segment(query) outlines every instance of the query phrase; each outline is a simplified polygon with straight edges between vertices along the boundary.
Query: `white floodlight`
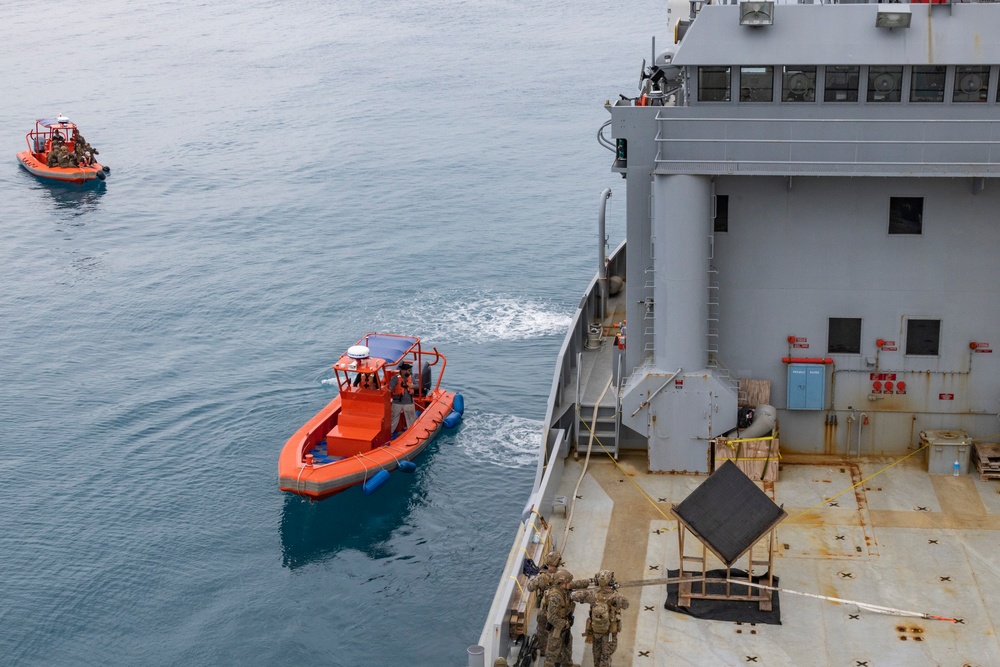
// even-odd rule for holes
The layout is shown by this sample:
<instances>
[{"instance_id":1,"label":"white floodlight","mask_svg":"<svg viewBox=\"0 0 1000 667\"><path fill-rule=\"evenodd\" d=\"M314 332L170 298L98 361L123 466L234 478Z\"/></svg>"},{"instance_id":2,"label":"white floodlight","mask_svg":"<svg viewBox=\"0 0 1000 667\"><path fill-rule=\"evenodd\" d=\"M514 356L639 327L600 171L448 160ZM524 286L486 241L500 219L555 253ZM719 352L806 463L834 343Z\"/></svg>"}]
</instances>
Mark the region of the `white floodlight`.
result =
<instances>
[{"instance_id":1,"label":"white floodlight","mask_svg":"<svg viewBox=\"0 0 1000 667\"><path fill-rule=\"evenodd\" d=\"M774 0L753 0L740 3L740 25L755 27L773 25Z\"/></svg>"},{"instance_id":2,"label":"white floodlight","mask_svg":"<svg viewBox=\"0 0 1000 667\"><path fill-rule=\"evenodd\" d=\"M893 29L894 28L906 28L910 27L912 15L909 4L879 4L877 10L876 27Z\"/></svg>"}]
</instances>

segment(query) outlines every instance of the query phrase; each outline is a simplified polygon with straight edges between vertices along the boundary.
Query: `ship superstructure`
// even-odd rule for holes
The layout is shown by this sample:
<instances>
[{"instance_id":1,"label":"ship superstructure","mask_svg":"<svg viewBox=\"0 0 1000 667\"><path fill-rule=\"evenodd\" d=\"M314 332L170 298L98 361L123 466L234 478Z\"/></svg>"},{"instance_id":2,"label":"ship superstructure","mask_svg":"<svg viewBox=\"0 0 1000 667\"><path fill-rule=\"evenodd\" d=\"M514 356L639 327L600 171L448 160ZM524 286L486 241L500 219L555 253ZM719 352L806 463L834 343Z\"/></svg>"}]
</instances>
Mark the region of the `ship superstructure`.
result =
<instances>
[{"instance_id":1,"label":"ship superstructure","mask_svg":"<svg viewBox=\"0 0 1000 667\"><path fill-rule=\"evenodd\" d=\"M905 656L909 664L942 664L948 654L968 665L1000 661L992 618L975 599L981 592L1000 594L997 560L981 551L1000 527L999 483L967 474L974 441L1000 440L1000 359L1000 212L1000 6L991 3L787 4L766 2L691 3L690 16L676 25L676 43L655 54L639 91L607 106L611 119L600 137L614 152L612 170L625 178L613 195L625 197L627 237L591 285L557 361L536 485L481 642L485 656L513 655L521 626L531 630L531 603L514 584L525 557L553 541L578 575L605 567L640 577L678 567L676 548L634 543L634 536L671 530L672 518L646 503L677 504L716 467L718 438L734 435L751 386L780 423L781 481L763 483L791 517L779 530L776 573L815 593L845 587L862 561L878 579L849 591L881 603L934 604L979 614L976 629L960 628L943 639L923 626ZM636 598L658 600L646 617L634 610L614 664L669 664L671 650L690 664L734 664L755 653L732 630L689 619L681 624L689 639L663 640L681 630L663 608L663 589L636 588ZM825 636L813 664L891 664L911 630L904 623L886 646L834 618L852 620L843 606L819 611L800 630ZM933 540L952 542L955 574L927 575L927 587L910 590L904 577ZM809 648L774 649L794 642L787 624L751 640L754 650L769 644L765 664L804 664ZM939 593L932 580L956 575L967 588ZM928 447L928 433L960 438L963 447ZM704 663L684 643L715 642ZM833 657L835 635L863 645ZM847 488L846 514L825 500ZM647 498L624 496L627 477ZM932 549L926 556L939 570L949 568ZM942 456L952 477L937 477Z\"/></svg>"}]
</instances>

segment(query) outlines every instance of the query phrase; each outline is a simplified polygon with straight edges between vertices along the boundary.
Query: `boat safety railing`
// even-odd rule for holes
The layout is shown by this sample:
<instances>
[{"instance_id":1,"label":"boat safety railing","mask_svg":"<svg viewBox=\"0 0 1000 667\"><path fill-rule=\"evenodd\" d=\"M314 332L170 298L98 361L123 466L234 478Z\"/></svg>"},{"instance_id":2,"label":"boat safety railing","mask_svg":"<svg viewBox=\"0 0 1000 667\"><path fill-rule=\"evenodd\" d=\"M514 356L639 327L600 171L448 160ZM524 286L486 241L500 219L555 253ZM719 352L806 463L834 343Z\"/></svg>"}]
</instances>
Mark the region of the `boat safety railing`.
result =
<instances>
[{"instance_id":1,"label":"boat safety railing","mask_svg":"<svg viewBox=\"0 0 1000 667\"><path fill-rule=\"evenodd\" d=\"M576 403L579 399L579 393L575 393L575 379L580 369L577 355L585 348L589 326L594 320L598 308L599 292L598 288L599 280L596 273L580 302L557 356L544 422L541 454L535 482L536 486L540 483L544 462L548 461L550 450L546 451L545 445L550 439L549 431L560 427L572 434ZM611 254L607 261L607 275L624 275L627 266L624 240Z\"/></svg>"},{"instance_id":2,"label":"boat safety railing","mask_svg":"<svg viewBox=\"0 0 1000 667\"><path fill-rule=\"evenodd\" d=\"M517 599L526 597L520 579L522 575L525 561L534 550L534 546L545 539L544 532L555 503L557 487L564 470L564 459L555 456L553 461L546 467L544 476L525 507L519 532L506 561L502 582L494 597L479 645L483 647L487 665L491 665L499 655L507 656L514 638L510 636L510 612ZM566 434L562 429L553 430L552 448L557 451L561 448ZM555 548L560 548L559 544L551 544Z\"/></svg>"},{"instance_id":3,"label":"boat safety railing","mask_svg":"<svg viewBox=\"0 0 1000 667\"><path fill-rule=\"evenodd\" d=\"M656 173L794 175L965 176L1000 176L1000 119L966 113L960 118L931 117L921 111L895 107L896 117L876 116L871 104L835 117L764 116L759 114L730 118L731 111L693 107L661 110L658 114Z\"/></svg>"}]
</instances>

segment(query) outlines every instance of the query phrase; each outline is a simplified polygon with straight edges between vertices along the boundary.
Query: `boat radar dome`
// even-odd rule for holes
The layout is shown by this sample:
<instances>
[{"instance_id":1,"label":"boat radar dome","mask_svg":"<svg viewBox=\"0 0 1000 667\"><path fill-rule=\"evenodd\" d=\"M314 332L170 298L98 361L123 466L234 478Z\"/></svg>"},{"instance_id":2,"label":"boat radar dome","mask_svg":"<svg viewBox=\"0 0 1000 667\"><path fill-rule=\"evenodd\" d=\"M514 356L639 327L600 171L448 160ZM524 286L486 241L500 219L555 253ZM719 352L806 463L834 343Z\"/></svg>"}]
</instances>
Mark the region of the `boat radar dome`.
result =
<instances>
[{"instance_id":1,"label":"boat radar dome","mask_svg":"<svg viewBox=\"0 0 1000 667\"><path fill-rule=\"evenodd\" d=\"M62 123L67 123L71 120L60 112L57 117L57 122Z\"/></svg>"},{"instance_id":2,"label":"boat radar dome","mask_svg":"<svg viewBox=\"0 0 1000 667\"><path fill-rule=\"evenodd\" d=\"M347 356L353 359L360 360L369 358L370 352L369 347L362 345L354 345L347 349Z\"/></svg>"}]
</instances>

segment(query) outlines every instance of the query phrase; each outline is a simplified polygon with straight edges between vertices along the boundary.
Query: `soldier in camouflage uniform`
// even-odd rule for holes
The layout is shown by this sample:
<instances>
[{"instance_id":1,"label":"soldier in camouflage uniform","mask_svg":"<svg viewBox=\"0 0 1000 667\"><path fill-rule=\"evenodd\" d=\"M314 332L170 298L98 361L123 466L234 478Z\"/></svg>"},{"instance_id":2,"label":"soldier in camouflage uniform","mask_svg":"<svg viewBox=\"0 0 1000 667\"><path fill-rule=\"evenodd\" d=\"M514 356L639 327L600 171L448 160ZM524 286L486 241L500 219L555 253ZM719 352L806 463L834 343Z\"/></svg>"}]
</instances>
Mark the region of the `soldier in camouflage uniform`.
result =
<instances>
[{"instance_id":1,"label":"soldier in camouflage uniform","mask_svg":"<svg viewBox=\"0 0 1000 667\"><path fill-rule=\"evenodd\" d=\"M585 635L587 643L592 643L594 667L611 667L612 656L617 648L617 636L620 629L620 612L630 606L627 598L617 592L613 571L602 570L595 575L593 580L597 587L593 590L578 591L571 594L572 601L590 604L590 610Z\"/></svg>"},{"instance_id":2,"label":"soldier in camouflage uniform","mask_svg":"<svg viewBox=\"0 0 1000 667\"><path fill-rule=\"evenodd\" d=\"M527 591L536 593L536 602L540 608L545 593L552 584L552 576L563 563L560 552L552 549L544 558L543 563L538 574L527 581ZM544 617L544 609L540 609L536 619L536 644L539 648L541 655L545 656L548 637L547 624Z\"/></svg>"},{"instance_id":3,"label":"soldier in camouflage uniform","mask_svg":"<svg viewBox=\"0 0 1000 667\"><path fill-rule=\"evenodd\" d=\"M545 667L572 667L572 628L575 605L570 596L570 588L580 583L573 580L572 574L565 570L558 570L552 577L553 584L547 591L543 600L543 610L549 633L547 641Z\"/></svg>"}]
</instances>

